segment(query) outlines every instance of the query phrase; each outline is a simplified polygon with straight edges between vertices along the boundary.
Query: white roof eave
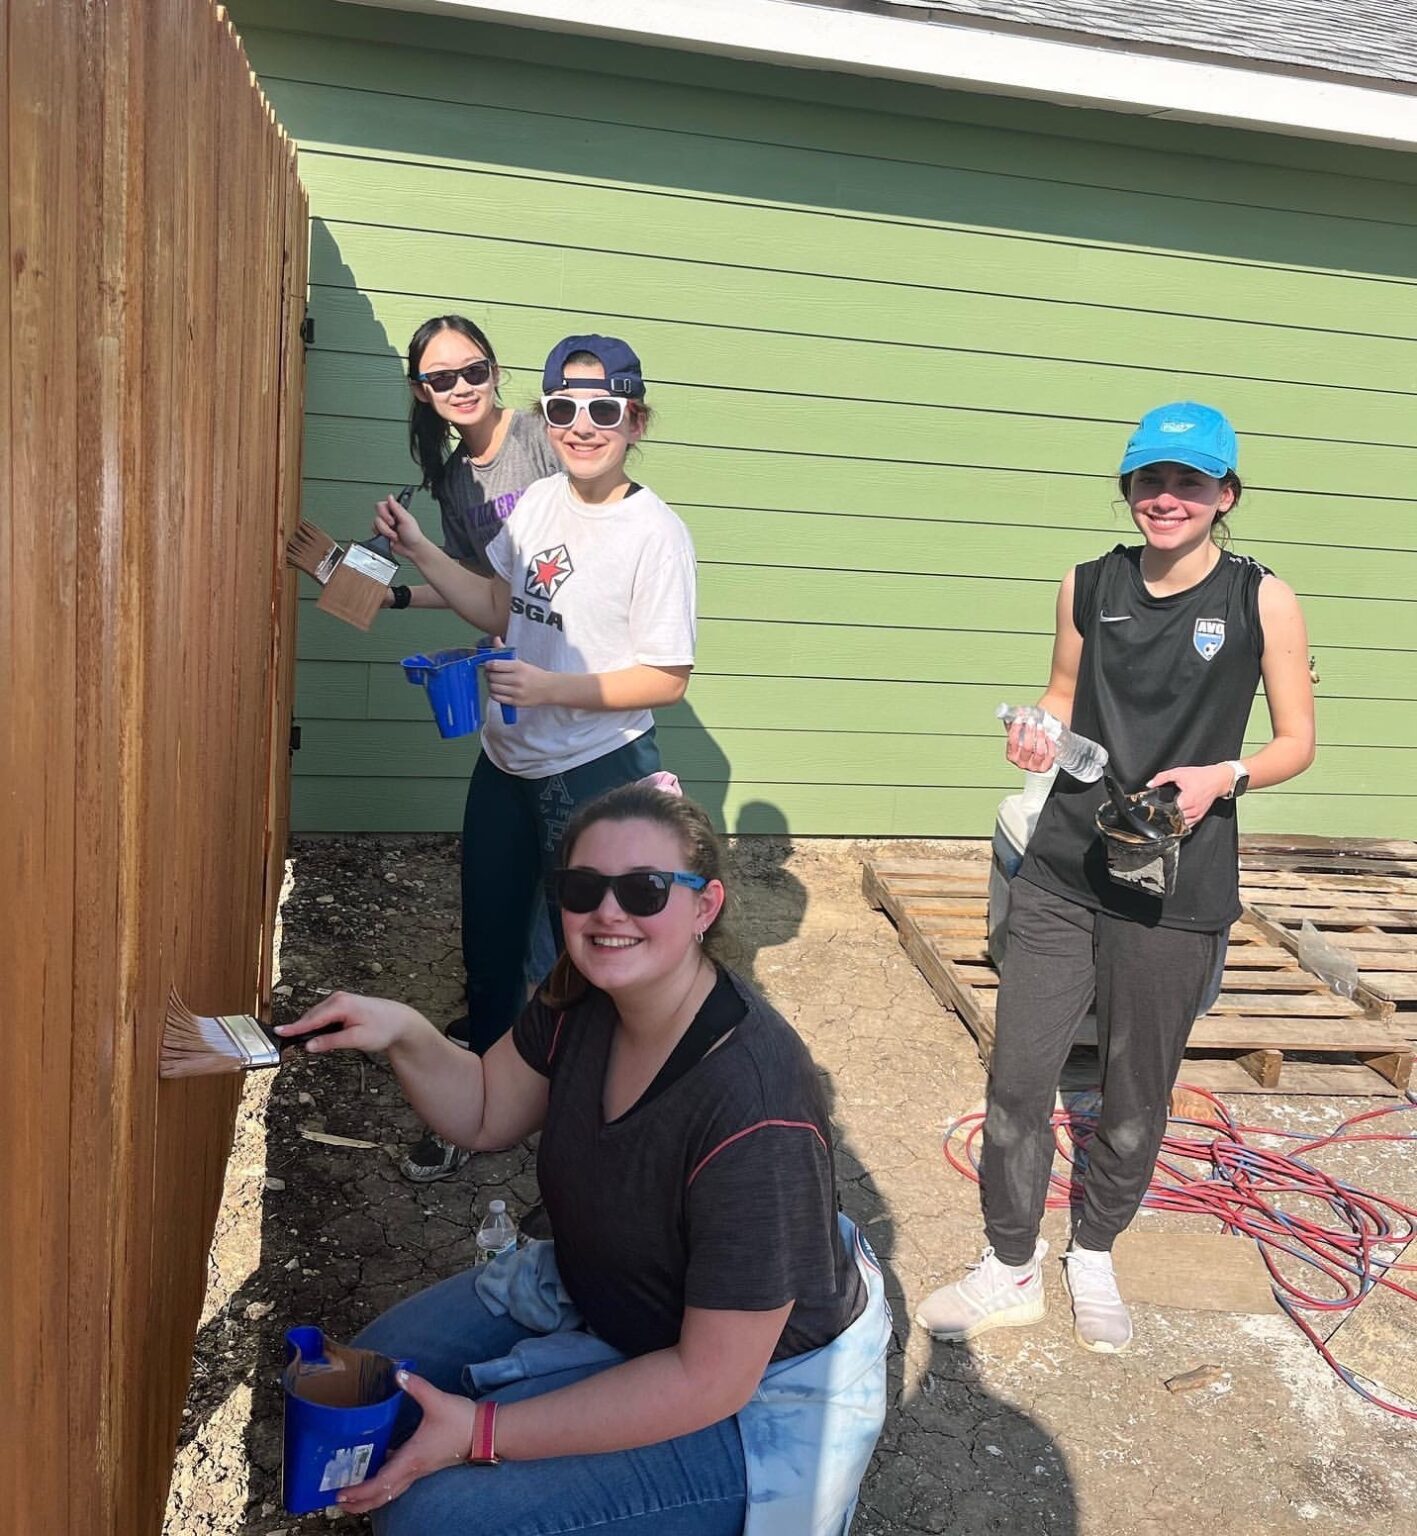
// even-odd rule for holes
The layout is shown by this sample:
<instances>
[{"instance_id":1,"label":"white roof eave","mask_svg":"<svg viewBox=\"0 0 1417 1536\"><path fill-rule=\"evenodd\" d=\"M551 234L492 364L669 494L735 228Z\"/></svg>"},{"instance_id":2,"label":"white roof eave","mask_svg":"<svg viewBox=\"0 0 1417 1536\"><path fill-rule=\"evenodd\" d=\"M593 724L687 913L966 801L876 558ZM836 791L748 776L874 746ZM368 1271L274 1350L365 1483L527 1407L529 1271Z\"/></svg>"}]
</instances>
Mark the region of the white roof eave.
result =
<instances>
[{"instance_id":1,"label":"white roof eave","mask_svg":"<svg viewBox=\"0 0 1417 1536\"><path fill-rule=\"evenodd\" d=\"M1065 105L1404 151L1417 150L1417 92L1317 78L1279 66L1255 69L1242 60L1215 62L1135 51L1111 41L1107 46L1010 33L936 19L926 22L788 0L342 0L349 4L453 16L625 41L801 68L903 80L955 90L1044 100Z\"/></svg>"}]
</instances>

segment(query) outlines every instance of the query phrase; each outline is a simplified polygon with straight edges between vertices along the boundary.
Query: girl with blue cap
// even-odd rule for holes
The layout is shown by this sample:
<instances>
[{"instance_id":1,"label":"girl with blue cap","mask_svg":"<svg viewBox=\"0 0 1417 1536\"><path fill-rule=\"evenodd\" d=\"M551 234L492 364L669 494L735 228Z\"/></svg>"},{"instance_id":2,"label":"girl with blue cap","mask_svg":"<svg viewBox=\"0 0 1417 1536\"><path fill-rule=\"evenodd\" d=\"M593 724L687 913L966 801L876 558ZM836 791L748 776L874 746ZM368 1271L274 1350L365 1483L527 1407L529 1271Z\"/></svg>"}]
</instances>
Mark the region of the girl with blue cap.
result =
<instances>
[{"instance_id":1,"label":"girl with blue cap","mask_svg":"<svg viewBox=\"0 0 1417 1536\"><path fill-rule=\"evenodd\" d=\"M1095 999L1103 1101L1083 1180L1083 1204L1064 1266L1079 1344L1098 1352L1117 1352L1131 1339L1131 1322L1113 1273L1110 1249L1139 1207L1155 1166L1174 1084L1193 1021L1207 1006L1232 922L1240 916L1236 802L1247 789L1277 785L1305 771L1314 757L1314 710L1304 621L1293 591L1259 563L1223 549L1226 521L1241 499L1236 435L1223 413L1192 401L1148 411L1128 442L1120 467L1120 488L1143 540L1078 566L1064 577L1058 597L1051 676L1040 706L1108 751L1111 776L1128 791L1169 786L1186 829L1173 886L1160 894L1113 874L1096 818L1110 798L1106 785L1059 772L1011 890L1007 948L1001 970L980 1175L988 1248L966 1277L933 1293L918 1309L917 1321L938 1338L963 1341L993 1328L1034 1323L1045 1313L1041 1265L1048 1246L1039 1237L1054 1149L1051 1114L1064 1060ZM1009 728L1007 761L1037 774L1055 767L1055 745L1041 727L1019 721ZM1241 751L1257 685L1262 677L1272 730L1268 743L1250 754Z\"/></svg>"},{"instance_id":2,"label":"girl with blue cap","mask_svg":"<svg viewBox=\"0 0 1417 1536\"><path fill-rule=\"evenodd\" d=\"M466 802L461 915L469 1013L459 1042L483 1054L509 1029L525 998L520 959L528 923L573 810L588 799L661 770L652 712L683 697L695 657L697 561L685 524L654 492L629 479L625 457L644 435L650 416L640 359L618 337L566 337L546 358L539 411L561 472L530 484L484 549L486 574L471 570L424 536L415 518L393 497L379 504L375 526L457 613L516 650L516 659L487 664L490 697L519 711L515 726L490 710ZM562 943L559 912L551 903L555 945Z\"/></svg>"}]
</instances>

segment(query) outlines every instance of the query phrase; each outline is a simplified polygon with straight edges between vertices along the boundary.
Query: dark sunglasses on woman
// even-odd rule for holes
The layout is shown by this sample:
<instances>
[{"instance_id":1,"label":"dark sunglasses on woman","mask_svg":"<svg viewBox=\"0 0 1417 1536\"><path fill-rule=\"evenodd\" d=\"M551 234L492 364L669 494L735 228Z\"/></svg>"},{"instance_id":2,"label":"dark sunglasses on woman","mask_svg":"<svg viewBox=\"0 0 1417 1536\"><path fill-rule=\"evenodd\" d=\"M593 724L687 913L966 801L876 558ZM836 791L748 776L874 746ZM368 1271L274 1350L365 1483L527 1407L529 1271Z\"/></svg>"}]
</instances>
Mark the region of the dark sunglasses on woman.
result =
<instances>
[{"instance_id":1,"label":"dark sunglasses on woman","mask_svg":"<svg viewBox=\"0 0 1417 1536\"><path fill-rule=\"evenodd\" d=\"M612 876L582 868L561 868L553 872L551 884L556 901L564 911L582 915L598 911L607 890L612 890L620 908L629 916L646 917L660 913L666 907L673 885L683 885L694 891L702 890L708 883L705 877L684 871L634 871Z\"/></svg>"},{"instance_id":2,"label":"dark sunglasses on woman","mask_svg":"<svg viewBox=\"0 0 1417 1536\"><path fill-rule=\"evenodd\" d=\"M437 394L449 393L460 379L472 387L482 387L490 381L492 374L492 364L484 359L479 359L461 368L420 373L416 375L417 381L425 384Z\"/></svg>"}]
</instances>

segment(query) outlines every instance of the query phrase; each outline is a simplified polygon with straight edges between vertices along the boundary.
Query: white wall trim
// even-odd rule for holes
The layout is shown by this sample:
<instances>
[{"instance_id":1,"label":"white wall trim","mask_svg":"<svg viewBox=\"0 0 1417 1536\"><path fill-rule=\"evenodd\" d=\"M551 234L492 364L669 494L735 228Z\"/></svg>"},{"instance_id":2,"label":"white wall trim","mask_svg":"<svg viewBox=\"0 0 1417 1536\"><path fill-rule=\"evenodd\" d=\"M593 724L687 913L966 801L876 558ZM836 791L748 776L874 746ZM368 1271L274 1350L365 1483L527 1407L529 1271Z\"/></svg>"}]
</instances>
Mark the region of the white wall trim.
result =
<instances>
[{"instance_id":1,"label":"white wall trim","mask_svg":"<svg viewBox=\"0 0 1417 1536\"><path fill-rule=\"evenodd\" d=\"M815 5L803 0L341 0L376 8L423 12L643 43L793 67L899 79L963 91L1040 99L1067 105L1408 151L1417 150L1417 95L1404 90L1333 82L1274 67L1260 69L1131 51L1124 45L1065 42L938 20L927 22Z\"/></svg>"}]
</instances>

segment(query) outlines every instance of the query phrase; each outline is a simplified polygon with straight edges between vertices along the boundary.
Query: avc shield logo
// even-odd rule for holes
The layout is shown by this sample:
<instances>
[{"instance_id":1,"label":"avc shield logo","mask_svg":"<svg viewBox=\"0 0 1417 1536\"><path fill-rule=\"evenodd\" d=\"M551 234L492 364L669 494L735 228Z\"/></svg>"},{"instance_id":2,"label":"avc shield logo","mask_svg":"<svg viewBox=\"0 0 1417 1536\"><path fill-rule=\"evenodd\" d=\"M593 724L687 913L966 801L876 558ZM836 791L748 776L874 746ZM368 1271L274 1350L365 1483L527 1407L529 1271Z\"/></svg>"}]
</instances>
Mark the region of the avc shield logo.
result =
<instances>
[{"instance_id":1,"label":"avc shield logo","mask_svg":"<svg viewBox=\"0 0 1417 1536\"><path fill-rule=\"evenodd\" d=\"M1210 662L1223 646L1225 641L1225 621L1220 619L1198 618L1195 622L1193 633L1193 646L1203 660Z\"/></svg>"}]
</instances>

